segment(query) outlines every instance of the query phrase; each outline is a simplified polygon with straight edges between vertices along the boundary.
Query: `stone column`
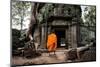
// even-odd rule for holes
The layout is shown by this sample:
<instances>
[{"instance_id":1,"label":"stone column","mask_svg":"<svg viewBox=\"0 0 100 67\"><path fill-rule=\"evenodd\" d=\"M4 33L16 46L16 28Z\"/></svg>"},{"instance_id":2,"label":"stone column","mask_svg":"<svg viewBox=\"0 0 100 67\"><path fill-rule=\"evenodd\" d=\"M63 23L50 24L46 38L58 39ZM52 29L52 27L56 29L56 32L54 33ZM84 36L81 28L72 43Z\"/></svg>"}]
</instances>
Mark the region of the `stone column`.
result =
<instances>
[{"instance_id":1,"label":"stone column","mask_svg":"<svg viewBox=\"0 0 100 67\"><path fill-rule=\"evenodd\" d=\"M77 25L72 25L71 28L71 44L72 48L77 48Z\"/></svg>"},{"instance_id":2,"label":"stone column","mask_svg":"<svg viewBox=\"0 0 100 67\"><path fill-rule=\"evenodd\" d=\"M48 28L45 23L44 25L43 23L43 28L42 37L43 35L42 39L43 43L42 42L43 48L46 48L47 42L47 40Z\"/></svg>"},{"instance_id":3,"label":"stone column","mask_svg":"<svg viewBox=\"0 0 100 67\"><path fill-rule=\"evenodd\" d=\"M82 46L80 42L81 42L80 37L81 37L80 34L80 21L81 23L80 19L82 18L80 18L77 23L78 23L77 26L77 42L78 46L77 44L78 47Z\"/></svg>"},{"instance_id":4,"label":"stone column","mask_svg":"<svg viewBox=\"0 0 100 67\"><path fill-rule=\"evenodd\" d=\"M69 48L73 47L71 45L71 29L70 22L68 22L68 28L67 32L68 44L68 48Z\"/></svg>"},{"instance_id":5,"label":"stone column","mask_svg":"<svg viewBox=\"0 0 100 67\"><path fill-rule=\"evenodd\" d=\"M41 27L41 48L44 48L45 38L45 28L43 24Z\"/></svg>"},{"instance_id":6,"label":"stone column","mask_svg":"<svg viewBox=\"0 0 100 67\"><path fill-rule=\"evenodd\" d=\"M68 28L66 28L65 33L65 38L66 48L68 48Z\"/></svg>"},{"instance_id":7,"label":"stone column","mask_svg":"<svg viewBox=\"0 0 100 67\"><path fill-rule=\"evenodd\" d=\"M49 25L48 29L48 33L49 35L51 31L51 27Z\"/></svg>"}]
</instances>

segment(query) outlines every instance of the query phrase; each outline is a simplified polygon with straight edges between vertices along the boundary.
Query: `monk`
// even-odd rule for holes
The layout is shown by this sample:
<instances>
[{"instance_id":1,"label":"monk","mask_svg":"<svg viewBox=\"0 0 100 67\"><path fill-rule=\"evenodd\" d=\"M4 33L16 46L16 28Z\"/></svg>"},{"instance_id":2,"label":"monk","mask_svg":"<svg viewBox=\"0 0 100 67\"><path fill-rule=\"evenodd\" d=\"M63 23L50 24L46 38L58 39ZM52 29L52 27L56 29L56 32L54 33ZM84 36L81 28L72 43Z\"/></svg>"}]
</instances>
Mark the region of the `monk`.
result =
<instances>
[{"instance_id":1,"label":"monk","mask_svg":"<svg viewBox=\"0 0 100 67\"><path fill-rule=\"evenodd\" d=\"M47 44L47 48L49 52L49 56L50 54L50 52L54 52L55 55L55 51L57 47L57 37L55 33L53 31L52 33L48 35Z\"/></svg>"}]
</instances>

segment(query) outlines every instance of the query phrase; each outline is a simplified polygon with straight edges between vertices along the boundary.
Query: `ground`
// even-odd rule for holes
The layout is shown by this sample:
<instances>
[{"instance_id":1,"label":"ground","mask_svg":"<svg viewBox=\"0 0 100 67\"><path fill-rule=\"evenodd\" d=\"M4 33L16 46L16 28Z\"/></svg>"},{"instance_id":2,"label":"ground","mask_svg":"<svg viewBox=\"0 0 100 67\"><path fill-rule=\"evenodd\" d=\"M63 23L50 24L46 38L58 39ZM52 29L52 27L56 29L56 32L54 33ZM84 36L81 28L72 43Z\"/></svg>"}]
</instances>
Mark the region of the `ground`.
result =
<instances>
[{"instance_id":1,"label":"ground","mask_svg":"<svg viewBox=\"0 0 100 67\"><path fill-rule=\"evenodd\" d=\"M41 54L42 55L34 58L27 59L29 58L20 57L16 56L17 57L13 57L12 61L12 65L28 65L41 64L45 64L58 63L62 63L67 62L65 63L72 62L78 62L83 60L86 61L93 61L91 60L95 61L96 57L95 48L92 48L90 49L83 54L81 59L80 60L76 59L72 60L68 60L66 53L67 53L67 50L60 51L60 50L55 52L56 55L55 56L53 52L52 51L50 56L49 53L45 52ZM87 58L88 58L88 59L87 60Z\"/></svg>"}]
</instances>

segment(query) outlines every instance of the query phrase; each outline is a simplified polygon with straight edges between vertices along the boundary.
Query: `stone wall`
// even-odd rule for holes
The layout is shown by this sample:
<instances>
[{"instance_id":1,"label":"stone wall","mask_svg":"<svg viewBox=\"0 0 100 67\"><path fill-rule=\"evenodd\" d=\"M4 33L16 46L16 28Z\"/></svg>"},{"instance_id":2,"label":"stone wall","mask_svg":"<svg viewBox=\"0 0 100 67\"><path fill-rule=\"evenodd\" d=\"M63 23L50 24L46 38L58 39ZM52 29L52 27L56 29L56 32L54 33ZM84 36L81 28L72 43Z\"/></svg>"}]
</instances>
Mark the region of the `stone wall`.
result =
<instances>
[{"instance_id":1,"label":"stone wall","mask_svg":"<svg viewBox=\"0 0 100 67\"><path fill-rule=\"evenodd\" d=\"M74 48L78 47L78 42L80 37L79 36L80 32L79 34L80 30L79 32L79 27L80 21L79 21L81 18L81 7L77 5L73 5L63 4L49 4L48 8L49 7L52 6L54 8L49 10L49 8L48 9L49 11L48 12L47 18L43 18L45 19L47 19L42 21L42 22L46 22L42 24L41 27L41 46L45 47L46 48L47 35L49 34L52 29L53 31L52 27L55 26L55 27L58 26L60 30L61 27L64 27L65 31L65 42L67 46L68 44L67 48ZM46 6L47 4L42 7L44 8L48 6ZM42 11L42 8L41 9Z\"/></svg>"}]
</instances>

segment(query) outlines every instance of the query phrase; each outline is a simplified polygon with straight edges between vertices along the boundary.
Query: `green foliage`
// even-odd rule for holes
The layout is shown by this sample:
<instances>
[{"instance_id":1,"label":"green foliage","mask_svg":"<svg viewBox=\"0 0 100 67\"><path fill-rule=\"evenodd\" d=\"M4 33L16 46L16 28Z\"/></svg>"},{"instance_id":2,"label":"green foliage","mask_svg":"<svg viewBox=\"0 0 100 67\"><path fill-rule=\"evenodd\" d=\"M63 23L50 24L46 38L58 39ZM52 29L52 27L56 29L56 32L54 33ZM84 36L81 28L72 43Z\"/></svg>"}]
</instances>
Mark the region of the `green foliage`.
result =
<instances>
[{"instance_id":1,"label":"green foliage","mask_svg":"<svg viewBox=\"0 0 100 67\"><path fill-rule=\"evenodd\" d=\"M94 6L87 6L84 11L84 16L85 22L83 23L87 26L96 26L96 7Z\"/></svg>"},{"instance_id":2,"label":"green foliage","mask_svg":"<svg viewBox=\"0 0 100 67\"><path fill-rule=\"evenodd\" d=\"M24 43L25 43L25 36L23 36L22 38L20 37L21 34L20 34L20 30L17 30L17 29L12 29L12 48L13 50L16 50L17 48L22 47L24 46ZM24 31L23 31L24 32ZM24 34L25 34L25 33Z\"/></svg>"},{"instance_id":3,"label":"green foliage","mask_svg":"<svg viewBox=\"0 0 100 67\"><path fill-rule=\"evenodd\" d=\"M20 35L20 31L16 29L12 29L12 48L15 49L17 48L20 41L19 40Z\"/></svg>"},{"instance_id":4,"label":"green foliage","mask_svg":"<svg viewBox=\"0 0 100 67\"><path fill-rule=\"evenodd\" d=\"M16 26L20 25L21 29L23 26L23 22L27 20L27 19L24 18L27 17L29 14L30 16L30 11L28 9L30 8L31 4L30 2L20 1L15 1L13 0L11 4L12 5L11 10L12 8L12 25L18 25Z\"/></svg>"},{"instance_id":5,"label":"green foliage","mask_svg":"<svg viewBox=\"0 0 100 67\"><path fill-rule=\"evenodd\" d=\"M84 43L88 43L93 39L95 39L96 27L96 7L94 6L86 6L84 10L84 14L83 15L84 17L81 23L80 31L81 37L81 42Z\"/></svg>"},{"instance_id":6,"label":"green foliage","mask_svg":"<svg viewBox=\"0 0 100 67\"><path fill-rule=\"evenodd\" d=\"M81 40L81 43L85 44L90 43L90 42L94 37L95 39L95 35L93 34L96 34L92 31L91 31L88 29L84 27L80 27L81 31L80 29Z\"/></svg>"},{"instance_id":7,"label":"green foliage","mask_svg":"<svg viewBox=\"0 0 100 67\"><path fill-rule=\"evenodd\" d=\"M37 18L39 21L40 24L43 20L46 20L49 16L50 13L53 9L53 4L45 4L45 6L41 9L39 14L38 14Z\"/></svg>"}]
</instances>

